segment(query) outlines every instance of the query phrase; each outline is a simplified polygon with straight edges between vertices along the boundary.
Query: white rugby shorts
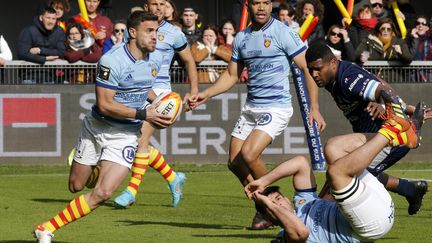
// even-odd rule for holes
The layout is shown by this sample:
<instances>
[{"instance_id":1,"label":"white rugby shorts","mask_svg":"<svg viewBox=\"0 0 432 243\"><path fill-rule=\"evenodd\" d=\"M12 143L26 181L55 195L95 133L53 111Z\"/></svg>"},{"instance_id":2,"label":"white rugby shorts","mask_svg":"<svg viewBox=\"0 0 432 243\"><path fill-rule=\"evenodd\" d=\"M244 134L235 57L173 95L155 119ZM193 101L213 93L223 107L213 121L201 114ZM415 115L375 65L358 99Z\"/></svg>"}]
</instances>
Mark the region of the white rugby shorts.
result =
<instances>
[{"instance_id":1,"label":"white rugby shorts","mask_svg":"<svg viewBox=\"0 0 432 243\"><path fill-rule=\"evenodd\" d=\"M121 130L108 125L96 119L89 114L84 117L79 139L75 147L76 151L74 158L75 161L81 164L95 166L100 160L107 160L124 166L130 169L133 163L137 146L137 138L140 136L139 131L131 132Z\"/></svg>"},{"instance_id":2,"label":"white rugby shorts","mask_svg":"<svg viewBox=\"0 0 432 243\"><path fill-rule=\"evenodd\" d=\"M345 217L350 223L354 231L359 237L362 240L376 240L381 238L391 230L394 220L394 204L390 195L381 183L370 173L366 169L359 177L358 175L359 185L358 190L353 194L342 202L336 202L339 208ZM339 190L344 191L345 189Z\"/></svg>"},{"instance_id":3,"label":"white rugby shorts","mask_svg":"<svg viewBox=\"0 0 432 243\"><path fill-rule=\"evenodd\" d=\"M280 135L287 126L293 114L293 108L265 107L255 107L245 104L242 110L239 118L231 134L232 136L242 140L245 140L254 129L259 129L265 132L274 140L276 136Z\"/></svg>"}]
</instances>

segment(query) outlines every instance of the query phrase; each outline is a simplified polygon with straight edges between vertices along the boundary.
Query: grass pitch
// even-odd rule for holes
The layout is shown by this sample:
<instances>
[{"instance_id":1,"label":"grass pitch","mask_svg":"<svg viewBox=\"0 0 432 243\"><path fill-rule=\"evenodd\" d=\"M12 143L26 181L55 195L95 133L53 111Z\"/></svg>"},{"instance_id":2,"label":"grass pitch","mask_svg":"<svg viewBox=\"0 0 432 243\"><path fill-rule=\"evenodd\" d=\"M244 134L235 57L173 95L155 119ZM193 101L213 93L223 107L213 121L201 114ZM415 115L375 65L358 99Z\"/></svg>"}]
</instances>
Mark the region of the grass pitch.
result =
<instances>
[{"instance_id":1,"label":"grass pitch","mask_svg":"<svg viewBox=\"0 0 432 243\"><path fill-rule=\"evenodd\" d=\"M198 242L271 242L279 229L252 231L247 229L254 214L253 203L245 198L239 182L227 169L225 165L174 165L176 170L186 172L187 180L184 190L184 196L178 208L171 208L171 196L166 183L160 175L151 169L147 172L137 197L137 202L127 210L114 209L111 201L107 202L88 216L55 232L54 242ZM31 233L35 225L49 219L62 210L75 196L67 190L68 167L62 166L0 166L0 242L34 242ZM426 194L421 211L412 217L407 214L407 205L406 199L392 193L396 208L395 223L391 232L383 239L377 242L431 242L432 209L431 202L432 198L431 193ZM419 178L432 180L432 163L417 163L415 164L401 164L393 167L388 172L393 175L413 179ZM288 196L292 198L291 179L285 179L277 183ZM318 186L323 185L324 173L316 173ZM115 196L124 188L121 187Z\"/></svg>"}]
</instances>

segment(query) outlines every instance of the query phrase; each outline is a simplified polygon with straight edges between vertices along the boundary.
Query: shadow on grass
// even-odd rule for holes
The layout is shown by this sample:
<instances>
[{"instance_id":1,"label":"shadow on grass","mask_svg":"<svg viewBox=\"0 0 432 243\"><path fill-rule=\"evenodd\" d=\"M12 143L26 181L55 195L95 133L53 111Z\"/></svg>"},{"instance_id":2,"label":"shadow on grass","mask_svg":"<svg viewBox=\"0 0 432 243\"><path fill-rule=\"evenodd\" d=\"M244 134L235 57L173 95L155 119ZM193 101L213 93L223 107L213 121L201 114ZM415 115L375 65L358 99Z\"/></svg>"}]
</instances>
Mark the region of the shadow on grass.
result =
<instances>
[{"instance_id":1,"label":"shadow on grass","mask_svg":"<svg viewBox=\"0 0 432 243\"><path fill-rule=\"evenodd\" d=\"M232 234L226 235L228 234L218 235L192 235L193 237L206 238L206 237L213 238L239 238L252 239L263 238L270 239L274 239L276 238L276 234L274 233L271 233L267 234Z\"/></svg>"},{"instance_id":2,"label":"shadow on grass","mask_svg":"<svg viewBox=\"0 0 432 243\"><path fill-rule=\"evenodd\" d=\"M0 240L0 243L29 243L27 242L35 243L36 239L32 240ZM64 241L54 241L57 243L68 243L70 242Z\"/></svg>"},{"instance_id":3,"label":"shadow on grass","mask_svg":"<svg viewBox=\"0 0 432 243\"><path fill-rule=\"evenodd\" d=\"M46 203L54 203L52 202L59 203L68 203L72 201L73 199L74 198L68 199L61 199L45 198L35 198L31 199L32 201ZM0 242L2 242L1 240Z\"/></svg>"},{"instance_id":4,"label":"shadow on grass","mask_svg":"<svg viewBox=\"0 0 432 243\"><path fill-rule=\"evenodd\" d=\"M125 220L121 220L119 221L115 221L118 222L125 223L131 226L142 225L161 225L177 227L186 228L191 228L210 229L244 229L244 226L234 225L228 225L208 224L193 223L177 222L167 222L147 221L137 221Z\"/></svg>"}]
</instances>

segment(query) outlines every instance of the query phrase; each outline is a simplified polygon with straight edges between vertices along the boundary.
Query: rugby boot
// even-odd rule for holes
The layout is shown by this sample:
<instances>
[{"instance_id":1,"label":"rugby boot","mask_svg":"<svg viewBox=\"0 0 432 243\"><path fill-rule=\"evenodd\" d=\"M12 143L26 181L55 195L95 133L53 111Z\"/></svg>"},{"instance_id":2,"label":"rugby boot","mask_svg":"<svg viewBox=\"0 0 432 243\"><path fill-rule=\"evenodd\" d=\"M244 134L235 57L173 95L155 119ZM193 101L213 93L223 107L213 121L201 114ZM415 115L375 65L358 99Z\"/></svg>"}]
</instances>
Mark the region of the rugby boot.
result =
<instances>
[{"instance_id":1,"label":"rugby boot","mask_svg":"<svg viewBox=\"0 0 432 243\"><path fill-rule=\"evenodd\" d=\"M420 209L422 205L423 196L425 195L428 190L428 184L427 182L423 180L418 180L420 181L413 181L415 189L415 194L411 197L406 197L407 200L409 204L408 211L409 215L412 215L417 213Z\"/></svg>"},{"instance_id":2,"label":"rugby boot","mask_svg":"<svg viewBox=\"0 0 432 243\"><path fill-rule=\"evenodd\" d=\"M184 184L185 184L186 178L185 174L181 172L176 172L176 177L168 186L171 192L172 196L172 205L173 207L177 207L182 197L182 192Z\"/></svg>"},{"instance_id":3,"label":"rugby boot","mask_svg":"<svg viewBox=\"0 0 432 243\"><path fill-rule=\"evenodd\" d=\"M132 205L135 201L135 196L127 189L125 189L121 194L114 199L115 206L118 208L120 208L124 209Z\"/></svg>"},{"instance_id":4,"label":"rugby boot","mask_svg":"<svg viewBox=\"0 0 432 243\"><path fill-rule=\"evenodd\" d=\"M38 225L34 231L34 237L37 238L37 242L42 243L51 243L54 236L54 235L50 230L46 229L45 229L43 225Z\"/></svg>"},{"instance_id":5,"label":"rugby boot","mask_svg":"<svg viewBox=\"0 0 432 243\"><path fill-rule=\"evenodd\" d=\"M383 135L389 139L389 146L406 146L410 148L416 148L419 146L421 137L420 138L421 127L423 123L424 117L425 107L423 102L419 102L416 107L416 110L411 118L412 119L402 118L401 116L393 114L391 104L389 103L386 104L386 121L378 132Z\"/></svg>"},{"instance_id":6,"label":"rugby boot","mask_svg":"<svg viewBox=\"0 0 432 243\"><path fill-rule=\"evenodd\" d=\"M271 228L275 225L273 223L265 219L263 215L261 213L257 212L256 213L253 219L250 229L253 230L262 230L270 228Z\"/></svg>"}]
</instances>

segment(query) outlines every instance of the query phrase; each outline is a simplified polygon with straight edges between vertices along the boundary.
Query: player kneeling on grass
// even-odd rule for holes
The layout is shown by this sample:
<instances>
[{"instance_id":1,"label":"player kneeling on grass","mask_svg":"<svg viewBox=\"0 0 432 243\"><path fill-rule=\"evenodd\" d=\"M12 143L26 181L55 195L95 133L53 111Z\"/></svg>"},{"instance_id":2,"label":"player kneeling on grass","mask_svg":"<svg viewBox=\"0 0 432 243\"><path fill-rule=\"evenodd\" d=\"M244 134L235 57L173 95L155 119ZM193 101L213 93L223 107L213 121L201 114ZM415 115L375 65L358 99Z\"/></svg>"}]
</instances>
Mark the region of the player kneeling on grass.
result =
<instances>
[{"instance_id":1,"label":"player kneeling on grass","mask_svg":"<svg viewBox=\"0 0 432 243\"><path fill-rule=\"evenodd\" d=\"M121 184L132 166L135 154L140 129L144 120L163 128L169 126L171 117L159 114L152 105L143 110L143 105L148 98L154 99L155 95L151 88L162 62L162 56L156 52L156 32L158 27L157 16L141 11L136 11L130 15L127 21L127 25L130 38L128 43L122 45L103 56L99 62L96 84L96 103L84 118L79 140L72 164L69 180L69 187L71 192L77 192L83 189L92 172L92 166L100 165L100 174L94 189L87 193L78 196L67 205L65 209L49 220L37 226L34 233L40 243L48 243L52 241L54 231L89 214L97 208L105 201L109 200L114 192Z\"/></svg>"},{"instance_id":2,"label":"player kneeling on grass","mask_svg":"<svg viewBox=\"0 0 432 243\"><path fill-rule=\"evenodd\" d=\"M326 174L335 202L318 198L316 191L316 182L309 163L304 157L296 157L281 164L264 176L246 185L245 190L248 196L257 202L257 210L261 212L275 224L279 225L284 228L278 236L279 242L352 242L373 241L381 238L389 232L394 222L394 206L391 196L380 182L371 174L367 170L368 165L384 146L406 146L415 149L419 144L421 126L423 122L424 109L417 105L418 108L410 121L392 114L387 114L387 120L377 134L368 134L354 133L349 135L358 137L358 142L350 146L351 150L340 149L339 157L333 157ZM293 185L295 192L293 204L274 187L266 187L279 179L292 176ZM328 141L324 150L335 142L344 137L339 136L333 138ZM387 112L391 111L390 107Z\"/></svg>"}]
</instances>

